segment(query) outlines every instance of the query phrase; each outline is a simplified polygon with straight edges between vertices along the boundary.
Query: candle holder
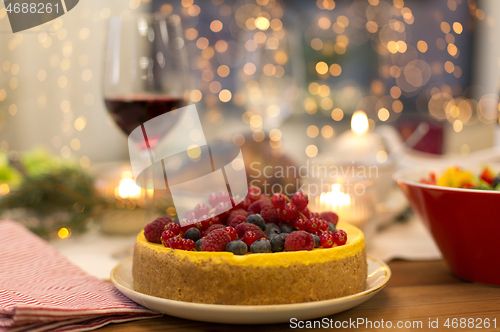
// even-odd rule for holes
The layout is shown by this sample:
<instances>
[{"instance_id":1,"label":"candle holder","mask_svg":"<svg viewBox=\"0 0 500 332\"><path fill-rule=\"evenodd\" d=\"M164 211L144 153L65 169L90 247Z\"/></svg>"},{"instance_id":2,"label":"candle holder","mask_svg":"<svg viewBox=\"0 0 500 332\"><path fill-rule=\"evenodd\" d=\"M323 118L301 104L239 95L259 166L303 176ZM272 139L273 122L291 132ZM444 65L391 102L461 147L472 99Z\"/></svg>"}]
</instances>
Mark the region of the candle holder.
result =
<instances>
[{"instance_id":1,"label":"candle holder","mask_svg":"<svg viewBox=\"0 0 500 332\"><path fill-rule=\"evenodd\" d=\"M140 188L134 181L130 165L113 163L97 165L93 170L96 180L95 184L98 192L109 202L99 216L100 228L102 232L109 234L118 234L125 235L134 234L143 229L145 225L161 215L175 215L175 209L170 208L168 196L161 193L155 193L153 201L153 189Z\"/></svg>"},{"instance_id":2,"label":"candle holder","mask_svg":"<svg viewBox=\"0 0 500 332\"><path fill-rule=\"evenodd\" d=\"M307 179L304 188L309 197L310 210L314 212L327 212L332 211L339 215L339 220L348 222L358 227L363 230L368 222L372 217L374 213L374 198L372 189L373 185L372 181L366 180L357 180L344 177L336 177L330 178L321 176Z\"/></svg>"}]
</instances>

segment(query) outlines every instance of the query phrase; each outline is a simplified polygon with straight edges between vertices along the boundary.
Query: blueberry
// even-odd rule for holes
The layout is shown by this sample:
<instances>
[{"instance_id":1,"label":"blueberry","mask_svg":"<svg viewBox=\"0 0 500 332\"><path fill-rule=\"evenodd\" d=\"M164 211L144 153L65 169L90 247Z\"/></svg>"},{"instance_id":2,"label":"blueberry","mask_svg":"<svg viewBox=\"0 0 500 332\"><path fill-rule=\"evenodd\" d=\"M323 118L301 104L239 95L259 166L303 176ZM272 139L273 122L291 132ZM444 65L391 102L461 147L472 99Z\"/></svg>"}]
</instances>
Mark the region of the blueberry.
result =
<instances>
[{"instance_id":1,"label":"blueberry","mask_svg":"<svg viewBox=\"0 0 500 332\"><path fill-rule=\"evenodd\" d=\"M269 253L271 250L271 245L269 241L267 240L256 240L256 241L252 243L250 247L250 251L253 253Z\"/></svg>"},{"instance_id":2,"label":"blueberry","mask_svg":"<svg viewBox=\"0 0 500 332\"><path fill-rule=\"evenodd\" d=\"M200 239L198 240L197 240L195 244L195 248L197 251L201 251L201 247L204 240L205 239Z\"/></svg>"},{"instance_id":3,"label":"blueberry","mask_svg":"<svg viewBox=\"0 0 500 332\"><path fill-rule=\"evenodd\" d=\"M260 214L253 214L248 216L246 221L249 223L255 224L263 230L264 230L265 226L265 222L263 218Z\"/></svg>"},{"instance_id":4,"label":"blueberry","mask_svg":"<svg viewBox=\"0 0 500 332\"><path fill-rule=\"evenodd\" d=\"M284 251L285 237L287 236L283 233L273 237L271 240L271 248L272 252L280 252Z\"/></svg>"},{"instance_id":5,"label":"blueberry","mask_svg":"<svg viewBox=\"0 0 500 332\"><path fill-rule=\"evenodd\" d=\"M231 252L236 255L245 255L248 250L248 248L246 244L243 241L239 240L235 240L233 241L228 243L226 247L226 251Z\"/></svg>"},{"instance_id":6,"label":"blueberry","mask_svg":"<svg viewBox=\"0 0 500 332\"><path fill-rule=\"evenodd\" d=\"M320 246L320 240L319 236L318 236L314 234L313 233L314 241L315 241L314 248L316 248Z\"/></svg>"},{"instance_id":7,"label":"blueberry","mask_svg":"<svg viewBox=\"0 0 500 332\"><path fill-rule=\"evenodd\" d=\"M286 239L286 236L290 235L288 234L290 233L280 233L280 235L283 235Z\"/></svg>"},{"instance_id":8,"label":"blueberry","mask_svg":"<svg viewBox=\"0 0 500 332\"><path fill-rule=\"evenodd\" d=\"M281 233L277 234L279 233L272 233L274 234L269 234L271 235L267 236L267 239L270 241L273 237L283 234Z\"/></svg>"},{"instance_id":9,"label":"blueberry","mask_svg":"<svg viewBox=\"0 0 500 332\"><path fill-rule=\"evenodd\" d=\"M264 227L264 231L267 237L270 238L274 235L277 234L281 233L281 231L279 227L276 224L272 223L266 223Z\"/></svg>"},{"instance_id":10,"label":"blueberry","mask_svg":"<svg viewBox=\"0 0 500 332\"><path fill-rule=\"evenodd\" d=\"M292 225L286 224L284 224L280 226L281 232L284 233L291 233L295 231L295 230Z\"/></svg>"},{"instance_id":11,"label":"blueberry","mask_svg":"<svg viewBox=\"0 0 500 332\"><path fill-rule=\"evenodd\" d=\"M201 238L201 234L198 228L194 227L190 228L186 231L185 236L186 239L190 239L196 242L197 241Z\"/></svg>"},{"instance_id":12,"label":"blueberry","mask_svg":"<svg viewBox=\"0 0 500 332\"><path fill-rule=\"evenodd\" d=\"M328 224L329 229L328 230L332 232L332 233L336 231L336 225L330 222Z\"/></svg>"}]
</instances>

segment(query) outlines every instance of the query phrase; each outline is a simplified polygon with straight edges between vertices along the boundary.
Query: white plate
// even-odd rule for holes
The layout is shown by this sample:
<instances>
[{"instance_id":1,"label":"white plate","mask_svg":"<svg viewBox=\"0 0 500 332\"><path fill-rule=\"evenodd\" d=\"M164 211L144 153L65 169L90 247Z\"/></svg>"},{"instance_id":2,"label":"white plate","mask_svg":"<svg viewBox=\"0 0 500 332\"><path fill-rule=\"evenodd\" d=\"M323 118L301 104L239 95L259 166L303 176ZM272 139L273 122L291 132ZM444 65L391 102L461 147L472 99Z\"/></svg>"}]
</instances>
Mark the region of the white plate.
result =
<instances>
[{"instance_id":1,"label":"white plate","mask_svg":"<svg viewBox=\"0 0 500 332\"><path fill-rule=\"evenodd\" d=\"M264 324L289 322L292 317L301 320L307 320L327 316L350 309L366 301L372 297L386 285L391 276L391 271L385 263L372 257L368 256L368 273L365 291L349 296L328 300L295 304L275 305L226 305L204 304L178 301L155 297L134 291L132 276L132 258L128 258L117 265L111 272L111 281L123 294L132 300L150 309L169 315L192 320L217 323L238 324Z\"/></svg>"}]
</instances>

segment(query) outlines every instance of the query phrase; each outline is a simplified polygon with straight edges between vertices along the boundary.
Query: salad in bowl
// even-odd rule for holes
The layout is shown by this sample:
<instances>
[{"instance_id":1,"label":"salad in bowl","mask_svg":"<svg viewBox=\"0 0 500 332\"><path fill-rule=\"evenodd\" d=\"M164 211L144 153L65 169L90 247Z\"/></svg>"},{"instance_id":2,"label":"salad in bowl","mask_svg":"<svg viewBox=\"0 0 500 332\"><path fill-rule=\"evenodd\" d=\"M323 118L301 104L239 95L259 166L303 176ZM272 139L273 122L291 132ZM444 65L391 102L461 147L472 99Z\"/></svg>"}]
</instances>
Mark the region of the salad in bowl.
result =
<instances>
[{"instance_id":1,"label":"salad in bowl","mask_svg":"<svg viewBox=\"0 0 500 332\"><path fill-rule=\"evenodd\" d=\"M497 242L500 232L500 199L499 174L500 168L493 165L461 165L443 168L411 168L401 170L395 173L393 177L407 198L417 217L423 222L430 232L452 272L460 278L471 281L500 286L500 247Z\"/></svg>"}]
</instances>

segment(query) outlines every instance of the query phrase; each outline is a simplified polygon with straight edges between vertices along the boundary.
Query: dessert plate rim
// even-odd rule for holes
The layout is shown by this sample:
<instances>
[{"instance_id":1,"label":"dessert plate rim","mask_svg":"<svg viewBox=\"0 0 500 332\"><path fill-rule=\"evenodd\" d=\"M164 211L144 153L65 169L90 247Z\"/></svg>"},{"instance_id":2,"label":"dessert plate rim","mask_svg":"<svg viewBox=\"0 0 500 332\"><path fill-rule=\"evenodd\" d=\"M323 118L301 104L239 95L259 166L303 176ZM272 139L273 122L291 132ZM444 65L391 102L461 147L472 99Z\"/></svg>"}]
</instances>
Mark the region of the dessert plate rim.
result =
<instances>
[{"instance_id":1,"label":"dessert plate rim","mask_svg":"<svg viewBox=\"0 0 500 332\"><path fill-rule=\"evenodd\" d=\"M152 310L176 317L206 322L230 324L264 324L289 322L292 317L301 320L324 317L350 309L368 300L385 287L391 277L391 271L386 263L367 254L368 272L365 291L348 296L327 300L289 304L263 305L234 305L206 304L180 301L161 298L138 292L133 289L132 270L132 257L125 259L116 265L111 272L110 279L120 292L130 299Z\"/></svg>"}]
</instances>

